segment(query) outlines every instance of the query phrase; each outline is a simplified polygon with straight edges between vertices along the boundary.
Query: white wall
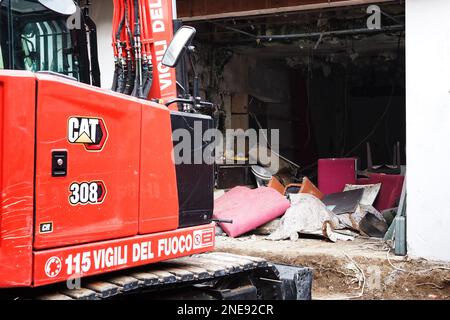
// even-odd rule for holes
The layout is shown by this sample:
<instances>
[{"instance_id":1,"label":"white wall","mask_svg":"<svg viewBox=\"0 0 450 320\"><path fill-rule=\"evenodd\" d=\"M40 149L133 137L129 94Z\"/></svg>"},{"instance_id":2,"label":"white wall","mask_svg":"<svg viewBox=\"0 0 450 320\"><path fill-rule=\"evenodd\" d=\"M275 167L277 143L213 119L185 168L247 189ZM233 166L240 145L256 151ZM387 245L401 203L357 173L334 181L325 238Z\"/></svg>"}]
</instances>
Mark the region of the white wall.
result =
<instances>
[{"instance_id":1,"label":"white wall","mask_svg":"<svg viewBox=\"0 0 450 320\"><path fill-rule=\"evenodd\" d=\"M113 51L111 43L112 22L113 6L113 0L93 0L90 13L91 17L97 25L97 32L98 44L99 60L101 76L101 84L103 88L109 88L111 87L114 70L114 66Z\"/></svg>"},{"instance_id":2,"label":"white wall","mask_svg":"<svg viewBox=\"0 0 450 320\"><path fill-rule=\"evenodd\" d=\"M450 0L406 0L406 60L407 160L407 232L408 252L409 256L450 261L450 16Z\"/></svg>"}]
</instances>

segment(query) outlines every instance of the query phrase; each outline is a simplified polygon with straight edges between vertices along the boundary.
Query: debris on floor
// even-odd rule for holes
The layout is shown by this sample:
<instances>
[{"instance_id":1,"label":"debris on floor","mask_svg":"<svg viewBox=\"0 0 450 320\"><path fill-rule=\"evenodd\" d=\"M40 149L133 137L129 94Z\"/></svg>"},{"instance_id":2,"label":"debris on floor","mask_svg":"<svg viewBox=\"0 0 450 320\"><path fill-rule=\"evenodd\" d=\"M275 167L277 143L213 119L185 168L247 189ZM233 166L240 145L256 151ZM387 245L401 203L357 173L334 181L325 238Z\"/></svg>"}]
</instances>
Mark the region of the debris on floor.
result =
<instances>
[{"instance_id":1,"label":"debris on floor","mask_svg":"<svg viewBox=\"0 0 450 320\"><path fill-rule=\"evenodd\" d=\"M372 206L359 204L354 212L347 213L339 215L339 219L347 228L352 229L358 232L362 232L368 236L382 238L386 232L388 227L383 215L379 212ZM384 233L380 236L379 232L383 232L384 229ZM373 228L379 230L377 233ZM369 233L365 232L368 231Z\"/></svg>"},{"instance_id":2,"label":"debris on floor","mask_svg":"<svg viewBox=\"0 0 450 320\"><path fill-rule=\"evenodd\" d=\"M253 231L254 234L259 235L266 235L266 236L272 233L278 228L279 228L281 222L281 218L277 218L259 227Z\"/></svg>"},{"instance_id":3,"label":"debris on floor","mask_svg":"<svg viewBox=\"0 0 450 320\"><path fill-rule=\"evenodd\" d=\"M329 210L338 215L343 214L355 212L360 202L363 195L363 189L356 189L342 192L334 193L326 195L322 200L323 202Z\"/></svg>"},{"instance_id":4,"label":"debris on floor","mask_svg":"<svg viewBox=\"0 0 450 320\"><path fill-rule=\"evenodd\" d=\"M291 203L291 207L286 211L285 215L281 218L280 225L276 230L267 237L267 239L274 240L281 240L290 239L295 241L299 238L298 233L323 236L334 242L339 239L346 240L352 240L352 237L346 236L340 234L334 233L334 229L344 228L336 214L329 210L319 199L312 195L299 193L290 195Z\"/></svg>"},{"instance_id":5,"label":"debris on floor","mask_svg":"<svg viewBox=\"0 0 450 320\"><path fill-rule=\"evenodd\" d=\"M248 233L267 236L270 240L290 240L295 241L301 236L310 235L326 239L332 242L354 240L355 236L361 235L376 238L384 238L396 213L404 176L365 172L366 176L358 176L356 158L334 158L332 159L320 159L318 163L318 174L319 188L306 176L299 178L294 174L290 175L284 171L273 174L262 166L252 166L252 171L256 179L258 188L254 189L248 187L238 186L221 195L216 194L215 203L214 218L220 221L220 232L225 232L228 236L237 237ZM231 225L220 220L232 220ZM380 211L389 208L389 214Z\"/></svg>"},{"instance_id":6,"label":"debris on floor","mask_svg":"<svg viewBox=\"0 0 450 320\"><path fill-rule=\"evenodd\" d=\"M379 192L381 187L381 183L380 183L375 184L359 185L346 184L343 192L357 189L361 189L363 190L363 194L361 200L360 199L360 204L364 205L368 205L372 206Z\"/></svg>"},{"instance_id":7,"label":"debris on floor","mask_svg":"<svg viewBox=\"0 0 450 320\"><path fill-rule=\"evenodd\" d=\"M366 234L371 237L379 238L383 238L388 229L388 226L386 222L378 217L374 215L369 213L364 216L361 220L359 224L359 229Z\"/></svg>"}]
</instances>

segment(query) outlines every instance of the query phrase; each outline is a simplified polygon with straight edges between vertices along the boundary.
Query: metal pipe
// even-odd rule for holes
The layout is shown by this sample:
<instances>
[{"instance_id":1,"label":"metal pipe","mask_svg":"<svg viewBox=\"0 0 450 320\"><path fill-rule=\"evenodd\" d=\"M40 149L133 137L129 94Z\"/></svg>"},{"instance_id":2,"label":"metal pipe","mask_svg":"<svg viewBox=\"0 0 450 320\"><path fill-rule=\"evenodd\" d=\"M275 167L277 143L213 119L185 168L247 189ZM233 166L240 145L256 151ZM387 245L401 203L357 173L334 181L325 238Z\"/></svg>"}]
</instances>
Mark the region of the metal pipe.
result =
<instances>
[{"instance_id":1,"label":"metal pipe","mask_svg":"<svg viewBox=\"0 0 450 320\"><path fill-rule=\"evenodd\" d=\"M177 19L177 7L176 0L172 0L172 15L173 15L172 19L175 20Z\"/></svg>"},{"instance_id":2,"label":"metal pipe","mask_svg":"<svg viewBox=\"0 0 450 320\"><path fill-rule=\"evenodd\" d=\"M140 98L144 98L143 89L142 84L143 86L142 67L141 37L140 24L140 10L139 6L140 4L138 0L134 0L133 6L134 12L134 47L135 69L135 81L133 90L132 95Z\"/></svg>"},{"instance_id":3,"label":"metal pipe","mask_svg":"<svg viewBox=\"0 0 450 320\"><path fill-rule=\"evenodd\" d=\"M387 13L382 10L381 9L381 14L382 14L393 21L398 24L399 24L403 23L398 19L391 15Z\"/></svg>"},{"instance_id":4,"label":"metal pipe","mask_svg":"<svg viewBox=\"0 0 450 320\"><path fill-rule=\"evenodd\" d=\"M5 67L8 69L14 69L15 62L14 60L14 56L15 40L13 34L14 34L13 27L13 20L11 4L11 0L8 0L7 5L6 3L7 9L7 10L8 36L7 35L8 43L10 44L8 52L8 66Z\"/></svg>"},{"instance_id":5,"label":"metal pipe","mask_svg":"<svg viewBox=\"0 0 450 320\"><path fill-rule=\"evenodd\" d=\"M296 38L296 39L300 38L321 37L335 35L348 35L370 33L376 33L392 31L400 31L405 29L405 25L397 25L393 26L389 26L379 29L369 29L365 28L357 29L343 30L329 31L308 33L298 34L276 35L264 36L256 36L256 40L267 40L269 41L274 40L278 40L291 39Z\"/></svg>"},{"instance_id":6,"label":"metal pipe","mask_svg":"<svg viewBox=\"0 0 450 320\"><path fill-rule=\"evenodd\" d=\"M239 29L227 26L211 21L207 21L214 25L239 33L243 34L256 39L257 37L258 36L241 30Z\"/></svg>"}]
</instances>

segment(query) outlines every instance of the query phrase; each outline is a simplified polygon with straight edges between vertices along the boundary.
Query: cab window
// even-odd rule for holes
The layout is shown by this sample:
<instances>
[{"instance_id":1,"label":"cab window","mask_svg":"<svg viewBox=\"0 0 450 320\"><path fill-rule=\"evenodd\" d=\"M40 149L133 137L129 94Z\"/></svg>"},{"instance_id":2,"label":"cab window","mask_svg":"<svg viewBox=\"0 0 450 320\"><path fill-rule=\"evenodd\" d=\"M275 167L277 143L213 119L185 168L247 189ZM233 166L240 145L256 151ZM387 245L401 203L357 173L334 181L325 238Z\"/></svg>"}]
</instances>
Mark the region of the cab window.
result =
<instances>
[{"instance_id":1,"label":"cab window","mask_svg":"<svg viewBox=\"0 0 450 320\"><path fill-rule=\"evenodd\" d=\"M72 34L67 25L67 16L62 15L48 9L40 4L38 0L0 0L0 68L4 68L20 70L39 71L51 71L71 76L80 81L78 56L74 53Z\"/></svg>"}]
</instances>

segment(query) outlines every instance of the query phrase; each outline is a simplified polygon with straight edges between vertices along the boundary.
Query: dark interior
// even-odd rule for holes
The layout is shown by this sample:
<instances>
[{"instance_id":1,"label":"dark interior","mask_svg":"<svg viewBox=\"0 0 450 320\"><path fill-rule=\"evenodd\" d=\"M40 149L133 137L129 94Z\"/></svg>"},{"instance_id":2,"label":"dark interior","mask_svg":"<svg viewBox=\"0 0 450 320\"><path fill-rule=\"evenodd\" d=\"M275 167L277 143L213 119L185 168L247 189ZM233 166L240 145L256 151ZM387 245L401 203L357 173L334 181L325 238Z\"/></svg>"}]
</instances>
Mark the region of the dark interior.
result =
<instances>
[{"instance_id":1,"label":"dark interior","mask_svg":"<svg viewBox=\"0 0 450 320\"><path fill-rule=\"evenodd\" d=\"M367 161L366 152L369 142L374 164L393 164L394 145L400 145L401 164L406 164L405 153L405 81L404 4L386 4L382 7L381 29L369 30L366 25L368 17L366 5L313 11L294 12L255 17L247 17L207 21L188 22L197 28L197 49L196 63L200 64L202 89L205 96L219 105L224 119L226 112L225 96L239 91L249 94L249 127L258 129L257 120L263 128L280 128L280 153L302 167L303 174L314 174L318 158L343 157L350 156L360 158L359 169L365 169ZM221 127L225 126L226 121L222 120ZM232 79L231 74L238 75Z\"/></svg>"}]
</instances>

